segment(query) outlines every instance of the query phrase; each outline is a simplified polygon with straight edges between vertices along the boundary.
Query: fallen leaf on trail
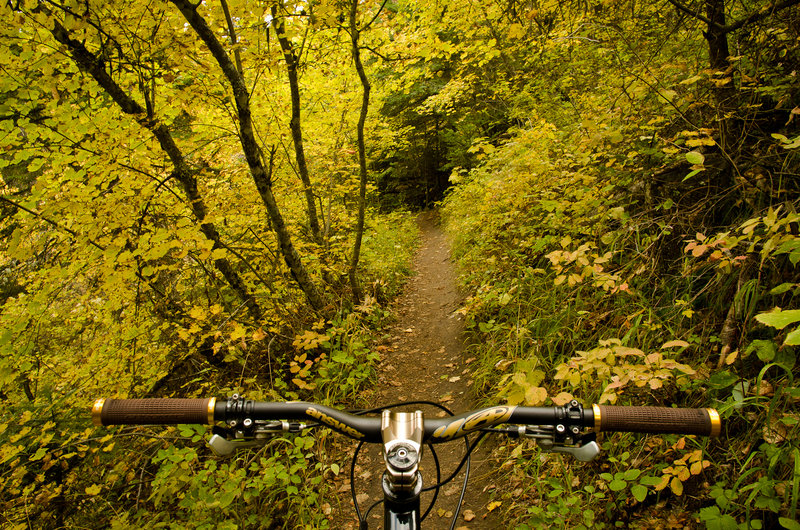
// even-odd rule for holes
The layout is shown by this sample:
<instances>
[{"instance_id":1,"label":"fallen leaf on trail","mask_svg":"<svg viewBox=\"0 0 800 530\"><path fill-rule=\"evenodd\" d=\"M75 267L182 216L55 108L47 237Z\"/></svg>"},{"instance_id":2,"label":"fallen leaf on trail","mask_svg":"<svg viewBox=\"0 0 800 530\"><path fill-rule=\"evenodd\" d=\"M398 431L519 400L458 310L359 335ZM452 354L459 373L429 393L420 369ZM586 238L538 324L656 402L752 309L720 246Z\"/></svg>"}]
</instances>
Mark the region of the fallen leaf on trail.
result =
<instances>
[{"instance_id":1,"label":"fallen leaf on trail","mask_svg":"<svg viewBox=\"0 0 800 530\"><path fill-rule=\"evenodd\" d=\"M443 353L445 352L445 348L444 346L439 349L438 353Z\"/></svg>"},{"instance_id":2,"label":"fallen leaf on trail","mask_svg":"<svg viewBox=\"0 0 800 530\"><path fill-rule=\"evenodd\" d=\"M459 381L462 378L459 376L455 376L448 379L448 381L452 383Z\"/></svg>"},{"instance_id":3,"label":"fallen leaf on trail","mask_svg":"<svg viewBox=\"0 0 800 530\"><path fill-rule=\"evenodd\" d=\"M463 516L464 520L468 522L473 520L474 518L475 520L475 515L473 511L468 509L469 510L465 510Z\"/></svg>"},{"instance_id":4,"label":"fallen leaf on trail","mask_svg":"<svg viewBox=\"0 0 800 530\"><path fill-rule=\"evenodd\" d=\"M453 401L453 395L452 397L451 393L440 398L440 403L443 404L449 403Z\"/></svg>"},{"instance_id":5,"label":"fallen leaf on trail","mask_svg":"<svg viewBox=\"0 0 800 530\"><path fill-rule=\"evenodd\" d=\"M413 328L408 328L404 330L404 333L413 333Z\"/></svg>"},{"instance_id":6,"label":"fallen leaf on trail","mask_svg":"<svg viewBox=\"0 0 800 530\"><path fill-rule=\"evenodd\" d=\"M475 361L477 359L473 357L470 358L469 358L464 362L467 364L469 364Z\"/></svg>"},{"instance_id":7,"label":"fallen leaf on trail","mask_svg":"<svg viewBox=\"0 0 800 530\"><path fill-rule=\"evenodd\" d=\"M447 487L443 490L443 494L446 496L451 496L455 494L460 492L461 488L461 486L457 484L454 484L448 487Z\"/></svg>"},{"instance_id":8,"label":"fallen leaf on trail","mask_svg":"<svg viewBox=\"0 0 800 530\"><path fill-rule=\"evenodd\" d=\"M361 504L369 500L370 496L366 493L361 493L356 496L357 503Z\"/></svg>"},{"instance_id":9,"label":"fallen leaf on trail","mask_svg":"<svg viewBox=\"0 0 800 530\"><path fill-rule=\"evenodd\" d=\"M491 501L487 506L487 511L491 512L492 511L496 509L502 505L502 501Z\"/></svg>"}]
</instances>

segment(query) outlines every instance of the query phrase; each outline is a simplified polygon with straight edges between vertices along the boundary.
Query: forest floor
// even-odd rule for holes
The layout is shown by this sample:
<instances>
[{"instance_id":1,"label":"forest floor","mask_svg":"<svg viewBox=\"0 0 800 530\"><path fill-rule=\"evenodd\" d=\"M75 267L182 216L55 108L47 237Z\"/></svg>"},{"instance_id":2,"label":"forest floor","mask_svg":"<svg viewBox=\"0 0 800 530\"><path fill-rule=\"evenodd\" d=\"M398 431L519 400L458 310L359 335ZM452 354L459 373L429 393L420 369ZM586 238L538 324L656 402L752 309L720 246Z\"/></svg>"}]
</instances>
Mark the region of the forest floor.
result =
<instances>
[{"instance_id":1,"label":"forest floor","mask_svg":"<svg viewBox=\"0 0 800 530\"><path fill-rule=\"evenodd\" d=\"M422 212L417 219L421 232L421 244L414 261L414 274L393 306L397 319L377 347L382 357L377 370L378 382L366 398L369 408L406 401L431 401L444 405L456 414L475 408L470 365L475 359L469 358L465 348L463 318L457 311L464 299L456 287L455 267L451 260L449 243L440 226L436 212ZM469 484L455 528L478 529L498 528L499 510L489 511L490 498L494 485L488 479L492 466L485 442L472 454ZM356 466L356 490L362 513L382 496L380 485L383 461L379 445L363 447ZM432 511L423 524L426 529L449 528L462 489L464 474L463 468L456 478L441 489ZM350 496L349 459L337 483L339 498L330 514L331 528L354 529L359 528ZM449 476L463 457L466 448L463 440L435 446L442 470L442 478ZM425 487L435 483L436 477L432 456L427 445L423 450L421 469ZM420 409L428 416L443 417L446 413L432 407L414 406L395 409L409 411ZM368 517L370 528L380 528L383 511L379 505ZM422 496L423 514L430 502L431 492ZM341 449L352 454L355 446L343 445Z\"/></svg>"}]
</instances>

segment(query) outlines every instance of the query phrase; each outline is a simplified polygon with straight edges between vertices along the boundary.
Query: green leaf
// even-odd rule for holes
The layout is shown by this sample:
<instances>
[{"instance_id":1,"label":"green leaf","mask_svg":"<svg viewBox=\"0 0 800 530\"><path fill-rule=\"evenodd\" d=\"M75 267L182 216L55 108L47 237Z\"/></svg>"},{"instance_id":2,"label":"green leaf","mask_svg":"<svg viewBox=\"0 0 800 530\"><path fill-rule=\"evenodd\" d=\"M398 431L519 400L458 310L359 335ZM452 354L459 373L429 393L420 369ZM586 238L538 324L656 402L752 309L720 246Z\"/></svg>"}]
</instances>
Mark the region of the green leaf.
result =
<instances>
[{"instance_id":1,"label":"green leaf","mask_svg":"<svg viewBox=\"0 0 800 530\"><path fill-rule=\"evenodd\" d=\"M790 143L782 146L785 149L792 149L800 147L800 136L794 138Z\"/></svg>"},{"instance_id":2,"label":"green leaf","mask_svg":"<svg viewBox=\"0 0 800 530\"><path fill-rule=\"evenodd\" d=\"M684 177L683 181L685 181L689 179L700 172L701 170L699 169L697 169L692 171Z\"/></svg>"},{"instance_id":3,"label":"green leaf","mask_svg":"<svg viewBox=\"0 0 800 530\"><path fill-rule=\"evenodd\" d=\"M779 295L785 293L797 285L793 283L783 283L769 291L769 294L774 295Z\"/></svg>"},{"instance_id":4,"label":"green leaf","mask_svg":"<svg viewBox=\"0 0 800 530\"><path fill-rule=\"evenodd\" d=\"M737 375L725 370L726 371L715 372L708 380L708 385L712 388L719 389L723 389L728 387L732 385L739 379Z\"/></svg>"},{"instance_id":5,"label":"green leaf","mask_svg":"<svg viewBox=\"0 0 800 530\"><path fill-rule=\"evenodd\" d=\"M609 484L609 489L612 491L620 491L626 488L628 483L623 480L614 479L616 480L612 480Z\"/></svg>"},{"instance_id":6,"label":"green leaf","mask_svg":"<svg viewBox=\"0 0 800 530\"><path fill-rule=\"evenodd\" d=\"M643 485L650 486L655 486L660 484L663 478L657 477L647 475L642 477L639 482Z\"/></svg>"},{"instance_id":7,"label":"green leaf","mask_svg":"<svg viewBox=\"0 0 800 530\"><path fill-rule=\"evenodd\" d=\"M773 341L765 340L753 340L744 352L748 354L755 351L759 359L764 362L771 362L775 357L777 351L777 347Z\"/></svg>"},{"instance_id":8,"label":"green leaf","mask_svg":"<svg viewBox=\"0 0 800 530\"><path fill-rule=\"evenodd\" d=\"M777 329L782 329L790 324L800 321L800 310L778 310L768 313L760 313L755 317L759 322Z\"/></svg>"},{"instance_id":9,"label":"green leaf","mask_svg":"<svg viewBox=\"0 0 800 530\"><path fill-rule=\"evenodd\" d=\"M778 248L774 252L774 254L789 254L789 259L793 265L797 265L800 260L800 238L792 238L780 244Z\"/></svg>"},{"instance_id":10,"label":"green leaf","mask_svg":"<svg viewBox=\"0 0 800 530\"><path fill-rule=\"evenodd\" d=\"M704 156L697 151L691 151L685 154L686 159L690 164L695 165L702 165L704 162Z\"/></svg>"},{"instance_id":11,"label":"green leaf","mask_svg":"<svg viewBox=\"0 0 800 530\"><path fill-rule=\"evenodd\" d=\"M779 524L784 528L791 530L800 530L800 524L796 520L784 517L780 517L779 520Z\"/></svg>"},{"instance_id":12,"label":"green leaf","mask_svg":"<svg viewBox=\"0 0 800 530\"><path fill-rule=\"evenodd\" d=\"M636 500L639 502L643 502L647 495L647 488L640 484L636 484L631 487L631 492Z\"/></svg>"},{"instance_id":13,"label":"green leaf","mask_svg":"<svg viewBox=\"0 0 800 530\"><path fill-rule=\"evenodd\" d=\"M786 338L784 342L785 345L791 345L793 346L800 345L800 328L797 328L789 333Z\"/></svg>"},{"instance_id":14,"label":"green leaf","mask_svg":"<svg viewBox=\"0 0 800 530\"><path fill-rule=\"evenodd\" d=\"M632 481L632 480L636 480L641 475L641 471L638 469L629 469L625 471L623 475L625 480Z\"/></svg>"}]
</instances>

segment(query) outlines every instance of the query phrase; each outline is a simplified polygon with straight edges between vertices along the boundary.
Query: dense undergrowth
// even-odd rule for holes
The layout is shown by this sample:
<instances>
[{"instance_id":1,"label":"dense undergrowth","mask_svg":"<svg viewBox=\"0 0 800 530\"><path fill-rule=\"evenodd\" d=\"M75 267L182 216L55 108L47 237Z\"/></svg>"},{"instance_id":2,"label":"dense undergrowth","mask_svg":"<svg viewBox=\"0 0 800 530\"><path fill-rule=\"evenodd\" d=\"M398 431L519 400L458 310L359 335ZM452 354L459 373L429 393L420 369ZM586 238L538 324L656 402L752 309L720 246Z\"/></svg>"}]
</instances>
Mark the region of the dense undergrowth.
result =
<instances>
[{"instance_id":1,"label":"dense undergrowth","mask_svg":"<svg viewBox=\"0 0 800 530\"><path fill-rule=\"evenodd\" d=\"M329 433L321 432L277 440L258 450L241 451L235 458L215 458L204 442L209 435L205 426L95 429L90 426L89 411L93 399L102 396L140 396L133 386L137 372L119 367L111 379L108 369L116 361L103 350L75 350L87 360L80 364L52 365L60 356L53 353L52 360L41 359L43 366L35 380L37 401L6 402L0 434L3 447L3 527L10 528L48 527L93 528L194 528L327 527L323 505L334 501L330 479L338 475L337 458L327 456ZM371 380L375 355L370 348L375 335L391 315L370 296L358 307L343 310L325 320L302 320L266 332L261 328L244 333L232 325L226 334L225 357L216 364L195 357L159 391L160 395L182 397L227 396L241 392L251 399L282 401L304 399L329 404L355 404L362 387ZM418 232L412 216L400 212L372 218L364 250L364 272L388 297L398 292L410 270L410 260ZM211 325L226 329L223 320ZM168 361L153 357L151 363Z\"/></svg>"},{"instance_id":2,"label":"dense undergrowth","mask_svg":"<svg viewBox=\"0 0 800 530\"><path fill-rule=\"evenodd\" d=\"M790 227L799 217L776 206L717 235L683 234L686 255L665 260L652 255L671 234L649 214L630 214L636 205L619 200L627 194L602 182L591 165L575 167L568 160L569 140L546 124L520 132L482 166L470 172L446 200L443 211L455 244L464 283L473 293L464 309L482 360L476 383L486 400L533 405L565 402L574 397L585 403L718 408L725 429L719 440L672 436L653 437L604 435L600 462L585 465L523 447L504 453L506 476L497 481L512 484L509 514L525 528L565 521L567 527L613 527L615 521L649 527L680 527L699 523L711 528L774 527L779 521L791 529L798 500L800 450L797 444L798 371L792 334L785 335L798 316L795 310L773 313L774 308L791 306L795 260L790 255L799 244ZM737 312L742 336L738 346L721 351L728 310ZM748 260L756 261L759 273L740 281Z\"/></svg>"},{"instance_id":3,"label":"dense undergrowth","mask_svg":"<svg viewBox=\"0 0 800 530\"><path fill-rule=\"evenodd\" d=\"M760 149L781 161L768 169L781 177L779 188L755 190L742 183L721 216L715 209L722 198L704 193L693 169L717 172L723 164L704 165L697 146L712 145L713 121L706 128L682 130L686 111L702 124L713 116L684 91L683 100L642 97L618 105L602 119L604 131L593 135L587 124L561 121L551 106L531 104L537 119L508 131L471 170L455 169L450 178L456 184L443 204L443 215L453 240L464 286L472 293L463 310L474 335L481 366L475 380L488 403L501 398L512 404L561 404L574 397L585 403L716 408L722 414L724 430L720 439L668 436L603 435L601 458L589 465L538 452L533 445L500 449L504 505L521 529L556 524L571 528L635 527L798 528L796 508L800 502L800 447L798 439L797 331L796 293L798 274L797 153L781 147L782 135L764 138L751 129L748 154ZM596 88L582 95L571 94L572 104L590 116L603 115L611 89ZM659 81L663 89L679 91L697 82L692 72L678 71ZM572 63L574 71L601 49L582 44ZM664 174L673 174L655 198L648 188ZM671 64L654 59L648 67L668 73ZM720 156L711 147L704 157Z\"/></svg>"}]
</instances>

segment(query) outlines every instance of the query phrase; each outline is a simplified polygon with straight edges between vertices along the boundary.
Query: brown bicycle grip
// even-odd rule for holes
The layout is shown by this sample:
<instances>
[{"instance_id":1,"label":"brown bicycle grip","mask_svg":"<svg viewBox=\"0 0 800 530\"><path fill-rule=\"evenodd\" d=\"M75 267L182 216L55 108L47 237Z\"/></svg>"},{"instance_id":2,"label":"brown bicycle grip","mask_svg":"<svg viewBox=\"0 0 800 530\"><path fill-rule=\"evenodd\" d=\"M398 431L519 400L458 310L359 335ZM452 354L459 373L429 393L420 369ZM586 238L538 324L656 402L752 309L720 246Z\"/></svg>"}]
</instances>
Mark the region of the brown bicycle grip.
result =
<instances>
[{"instance_id":1,"label":"brown bicycle grip","mask_svg":"<svg viewBox=\"0 0 800 530\"><path fill-rule=\"evenodd\" d=\"M595 429L601 431L631 432L657 434L693 434L707 436L718 436L721 431L721 421L718 412L713 409L699 409L656 407L611 406L593 405Z\"/></svg>"},{"instance_id":2,"label":"brown bicycle grip","mask_svg":"<svg viewBox=\"0 0 800 530\"><path fill-rule=\"evenodd\" d=\"M92 420L95 425L146 424L213 424L216 398L199 398L195 399L177 398L127 399L101 399L96 400L92 410Z\"/></svg>"}]
</instances>

